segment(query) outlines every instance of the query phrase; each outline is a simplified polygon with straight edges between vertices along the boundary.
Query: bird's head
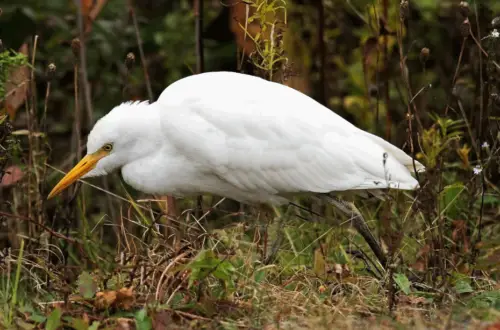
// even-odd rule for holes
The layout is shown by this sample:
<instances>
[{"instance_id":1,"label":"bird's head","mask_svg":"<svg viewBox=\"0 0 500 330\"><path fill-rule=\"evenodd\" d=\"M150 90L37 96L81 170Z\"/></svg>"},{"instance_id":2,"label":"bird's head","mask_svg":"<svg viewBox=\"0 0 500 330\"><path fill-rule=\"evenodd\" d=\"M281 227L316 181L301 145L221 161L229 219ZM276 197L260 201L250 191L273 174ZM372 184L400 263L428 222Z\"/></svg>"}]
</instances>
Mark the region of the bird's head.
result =
<instances>
[{"instance_id":1,"label":"bird's head","mask_svg":"<svg viewBox=\"0 0 500 330\"><path fill-rule=\"evenodd\" d=\"M97 122L88 136L86 156L81 159L76 166L67 173L52 190L49 195L49 199L57 195L78 179L106 175L137 159L149 154L159 148L156 134L159 129L159 122L155 117L155 112L149 108L152 106L145 102L130 102L119 105Z\"/></svg>"}]
</instances>

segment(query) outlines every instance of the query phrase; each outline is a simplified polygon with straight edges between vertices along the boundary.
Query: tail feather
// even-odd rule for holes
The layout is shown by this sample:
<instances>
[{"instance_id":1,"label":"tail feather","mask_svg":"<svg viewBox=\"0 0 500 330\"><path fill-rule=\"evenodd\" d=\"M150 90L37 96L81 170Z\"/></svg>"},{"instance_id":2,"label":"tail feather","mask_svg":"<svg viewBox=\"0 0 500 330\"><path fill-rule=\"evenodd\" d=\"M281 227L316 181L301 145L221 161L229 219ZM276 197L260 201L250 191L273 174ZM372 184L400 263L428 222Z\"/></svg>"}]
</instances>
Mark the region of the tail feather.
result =
<instances>
[{"instance_id":1,"label":"tail feather","mask_svg":"<svg viewBox=\"0 0 500 330\"><path fill-rule=\"evenodd\" d=\"M389 153L398 161L407 168L410 172L414 173L416 168L416 172L425 172L425 167L421 163L414 159L399 148L379 137L370 133L363 131L363 133L367 135L370 139L384 149Z\"/></svg>"}]
</instances>

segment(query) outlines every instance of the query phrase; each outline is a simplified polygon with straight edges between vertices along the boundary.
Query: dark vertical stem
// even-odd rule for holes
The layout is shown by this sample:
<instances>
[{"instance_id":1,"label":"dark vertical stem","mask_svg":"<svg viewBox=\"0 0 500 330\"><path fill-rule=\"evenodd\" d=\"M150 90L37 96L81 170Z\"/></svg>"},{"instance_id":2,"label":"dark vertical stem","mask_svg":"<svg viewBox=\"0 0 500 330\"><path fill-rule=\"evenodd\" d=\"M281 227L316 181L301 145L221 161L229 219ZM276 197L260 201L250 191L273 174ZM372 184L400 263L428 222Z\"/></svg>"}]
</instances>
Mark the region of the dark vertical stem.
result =
<instances>
[{"instance_id":1,"label":"dark vertical stem","mask_svg":"<svg viewBox=\"0 0 500 330\"><path fill-rule=\"evenodd\" d=\"M79 87L78 89L79 82L78 78L79 72L78 67L79 69L78 59L75 59L74 70L74 98L75 106L74 131L77 155L77 159L80 159L82 157L81 138L81 121L80 123L81 117L80 113L79 94Z\"/></svg>"},{"instance_id":2,"label":"dark vertical stem","mask_svg":"<svg viewBox=\"0 0 500 330\"><path fill-rule=\"evenodd\" d=\"M384 76L385 82L384 95L386 103L386 140L389 141L391 140L391 133L392 121L390 111L390 107L389 84L389 70L390 62L389 64L388 43L388 36L386 32L383 37L383 41L384 45L383 47L384 67ZM383 0L383 11L384 23L388 22L389 17L388 12L389 5L388 0Z\"/></svg>"},{"instance_id":3,"label":"dark vertical stem","mask_svg":"<svg viewBox=\"0 0 500 330\"><path fill-rule=\"evenodd\" d=\"M320 85L318 99L321 104L326 105L326 50L324 37L325 25L325 17L323 0L317 0L318 27L318 47L320 59L320 66L319 70L320 78Z\"/></svg>"},{"instance_id":4,"label":"dark vertical stem","mask_svg":"<svg viewBox=\"0 0 500 330\"><path fill-rule=\"evenodd\" d=\"M203 35L203 8L204 8L203 4L203 0L194 0L194 13L196 26L195 27L196 50L197 64L197 73L201 73L204 72L204 58Z\"/></svg>"},{"instance_id":5,"label":"dark vertical stem","mask_svg":"<svg viewBox=\"0 0 500 330\"><path fill-rule=\"evenodd\" d=\"M80 47L79 53L80 67L80 71L82 83L85 105L87 115L88 125L92 125L93 121L93 110L91 100L91 94L90 87L88 81L86 54L85 36L84 31L82 9L82 0L75 0L78 11L78 17L77 22L79 31Z\"/></svg>"},{"instance_id":6,"label":"dark vertical stem","mask_svg":"<svg viewBox=\"0 0 500 330\"><path fill-rule=\"evenodd\" d=\"M203 0L194 0L195 31L196 49L196 54L197 62L196 70L198 74L204 72L204 57L203 34ZM196 218L200 218L202 211L202 204L203 200L202 195L197 196L195 214Z\"/></svg>"},{"instance_id":7,"label":"dark vertical stem","mask_svg":"<svg viewBox=\"0 0 500 330\"><path fill-rule=\"evenodd\" d=\"M29 97L26 102L28 129L29 152L28 161L28 185L29 189L32 189L33 177L33 173L34 171L36 181L37 175L36 160L34 156L36 152L36 146L33 139L33 133L35 129L36 125L35 106L36 108L36 97L35 66L35 60L37 48L38 38L36 34L33 43L32 56L31 61L30 86L28 89ZM33 218L32 209L32 194L28 192L28 216ZM36 230L34 226L30 225L30 229ZM31 105L27 104L29 99L31 99ZM37 195L36 199L40 198ZM28 51L27 57L29 53Z\"/></svg>"},{"instance_id":8,"label":"dark vertical stem","mask_svg":"<svg viewBox=\"0 0 500 330\"><path fill-rule=\"evenodd\" d=\"M480 83L480 114L476 129L478 132L476 141L472 141L473 144L477 144L478 152L477 152L479 164L483 167L483 162L482 155L484 151L481 147L481 142L486 140L483 134L483 118L488 118L488 116L484 117L484 104L485 106L484 90L485 82L484 84L483 61L483 55L480 49L478 49L479 57ZM481 174L481 196L479 217L476 223L477 235L472 241L471 264L475 266L479 251L478 246L482 239L482 228L484 208L484 199L486 190L485 175L484 170ZM481 31L478 17L477 4L474 4L474 8L476 20L477 34L477 40L481 40ZM496 54L491 52L491 43L488 50L489 55L488 60L492 60L496 58ZM488 88L489 92L488 95L493 95L492 87L489 83ZM487 99L485 104L490 104L489 100ZM487 123L485 123L484 127L487 128Z\"/></svg>"},{"instance_id":9,"label":"dark vertical stem","mask_svg":"<svg viewBox=\"0 0 500 330\"><path fill-rule=\"evenodd\" d=\"M153 102L153 95L150 81L145 57L142 45L142 38L141 38L139 29L137 19L134 8L132 2L132 0L129 0L128 4L129 8L129 11L132 18L136 36L141 62L143 68L145 79L149 100L151 102Z\"/></svg>"}]
</instances>

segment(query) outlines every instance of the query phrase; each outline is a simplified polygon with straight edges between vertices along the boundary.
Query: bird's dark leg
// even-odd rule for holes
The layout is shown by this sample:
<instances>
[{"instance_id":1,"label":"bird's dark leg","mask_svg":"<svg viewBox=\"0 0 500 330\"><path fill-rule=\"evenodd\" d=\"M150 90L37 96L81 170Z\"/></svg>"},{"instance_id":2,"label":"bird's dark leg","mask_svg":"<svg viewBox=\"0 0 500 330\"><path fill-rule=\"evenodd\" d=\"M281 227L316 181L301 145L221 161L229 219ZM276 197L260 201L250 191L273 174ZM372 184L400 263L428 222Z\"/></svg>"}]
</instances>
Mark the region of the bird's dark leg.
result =
<instances>
[{"instance_id":1,"label":"bird's dark leg","mask_svg":"<svg viewBox=\"0 0 500 330\"><path fill-rule=\"evenodd\" d=\"M269 252L264 261L265 265L272 263L275 259L275 258L283 240L284 236L283 229L284 231L284 226L287 222L291 216L292 209L290 204L288 204L287 208L284 214L278 218L277 226L276 230L276 237Z\"/></svg>"},{"instance_id":2,"label":"bird's dark leg","mask_svg":"<svg viewBox=\"0 0 500 330\"><path fill-rule=\"evenodd\" d=\"M364 239L370 247L373 252L383 267L385 268L387 263L387 258L380 245L376 238L374 237L362 215L359 212L352 203L342 200L332 196L323 195L320 197L333 205L346 214L352 217L351 222L352 225Z\"/></svg>"}]
</instances>

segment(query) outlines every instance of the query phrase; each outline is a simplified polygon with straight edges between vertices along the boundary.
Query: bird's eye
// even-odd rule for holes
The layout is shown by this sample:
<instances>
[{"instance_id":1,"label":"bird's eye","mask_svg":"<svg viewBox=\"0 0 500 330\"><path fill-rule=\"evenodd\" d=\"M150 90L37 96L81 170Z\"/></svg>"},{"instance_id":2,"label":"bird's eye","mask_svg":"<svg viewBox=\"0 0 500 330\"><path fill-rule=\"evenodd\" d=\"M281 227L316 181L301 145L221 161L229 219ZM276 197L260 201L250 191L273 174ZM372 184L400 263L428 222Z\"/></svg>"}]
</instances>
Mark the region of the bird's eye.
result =
<instances>
[{"instance_id":1,"label":"bird's eye","mask_svg":"<svg viewBox=\"0 0 500 330\"><path fill-rule=\"evenodd\" d=\"M106 144L101 148L105 151L108 152L112 151L113 147L113 145L109 143L107 144Z\"/></svg>"}]
</instances>

